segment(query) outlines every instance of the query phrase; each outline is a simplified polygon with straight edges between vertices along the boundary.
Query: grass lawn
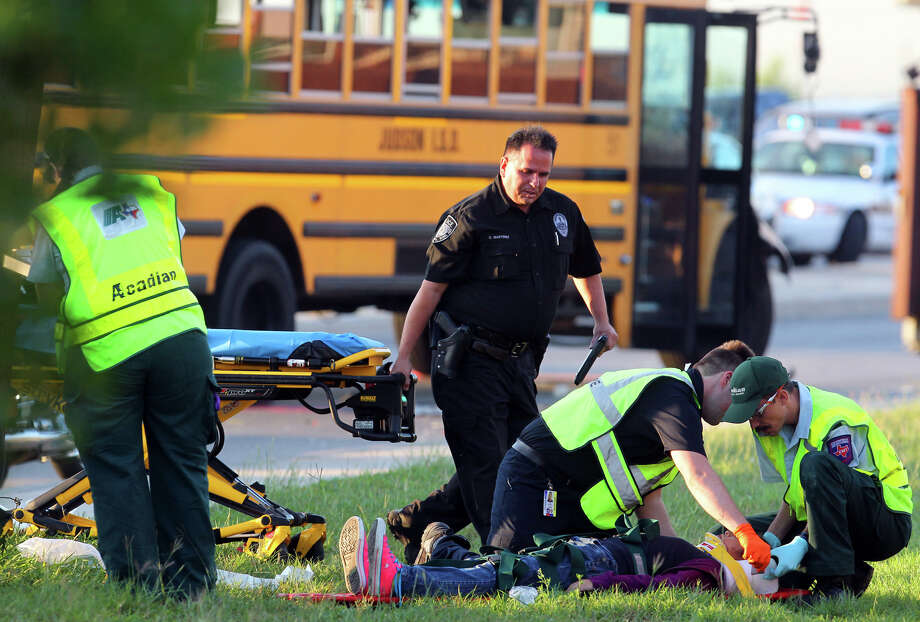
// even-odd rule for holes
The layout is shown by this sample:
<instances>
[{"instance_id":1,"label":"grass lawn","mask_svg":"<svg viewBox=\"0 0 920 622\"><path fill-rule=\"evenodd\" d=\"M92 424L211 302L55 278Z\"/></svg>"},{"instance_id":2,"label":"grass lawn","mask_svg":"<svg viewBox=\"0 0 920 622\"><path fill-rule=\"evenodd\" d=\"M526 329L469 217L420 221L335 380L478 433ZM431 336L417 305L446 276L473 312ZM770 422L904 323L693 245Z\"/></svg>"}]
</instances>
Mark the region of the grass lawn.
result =
<instances>
[{"instance_id":1,"label":"grass lawn","mask_svg":"<svg viewBox=\"0 0 920 622\"><path fill-rule=\"evenodd\" d=\"M0 599L6 620L98 621L103 620L223 620L263 622L288 619L331 620L377 618L468 622L501 618L517 621L528 620L803 620L807 619L872 620L920 620L920 559L915 512L914 533L909 548L888 561L875 564L875 578L864 597L807 609L739 597L725 598L718 594L670 589L641 594L597 593L584 598L573 594L542 592L534 605L524 606L504 595L488 598L417 599L398 608L393 606L347 608L335 605L280 600L273 592L220 588L199 603L181 604L134 594L122 586L105 583L103 571L78 562L49 566L21 557L13 545L25 539L21 534L0 541ZM357 513L367 522L438 487L451 472L451 463L444 458L394 466L391 472L348 478L326 479L308 486L292 478L267 482L269 497L291 508L322 514L327 518L329 530L325 561L311 564L316 574L312 582L283 584L281 592L345 590L337 550L338 531L349 516ZM706 429L706 450L743 512L754 513L777 509L784 487L760 483L752 440L747 426L727 426ZM917 501L920 457L920 403L873 415L905 462ZM695 543L713 522L695 503L679 478L663 492L676 531ZM217 565L224 570L272 577L285 567L281 562L256 560L227 545L218 547ZM240 520L224 508L213 505L212 519L220 525ZM478 539L469 528L465 533L477 545ZM393 547L401 555L400 544Z\"/></svg>"}]
</instances>

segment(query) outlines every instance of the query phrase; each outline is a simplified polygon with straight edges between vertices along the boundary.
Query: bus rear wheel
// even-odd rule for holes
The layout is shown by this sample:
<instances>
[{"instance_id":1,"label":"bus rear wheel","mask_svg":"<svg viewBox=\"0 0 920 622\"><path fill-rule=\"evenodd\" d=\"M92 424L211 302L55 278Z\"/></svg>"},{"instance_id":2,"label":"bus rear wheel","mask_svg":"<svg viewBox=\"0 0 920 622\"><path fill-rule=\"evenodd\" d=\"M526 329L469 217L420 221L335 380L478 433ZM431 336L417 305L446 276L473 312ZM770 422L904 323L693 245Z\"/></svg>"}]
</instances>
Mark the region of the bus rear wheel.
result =
<instances>
[{"instance_id":1,"label":"bus rear wheel","mask_svg":"<svg viewBox=\"0 0 920 622\"><path fill-rule=\"evenodd\" d=\"M865 248L868 236L868 227L866 218L861 212L855 212L849 216L836 248L829 256L829 260L837 262L853 262L857 260Z\"/></svg>"},{"instance_id":2,"label":"bus rear wheel","mask_svg":"<svg viewBox=\"0 0 920 622\"><path fill-rule=\"evenodd\" d=\"M758 279L756 288L751 294L746 306L742 311L738 331L738 337L748 345L757 355L762 355L766 349L772 329L773 319L773 302L771 286L765 268L762 272L762 279Z\"/></svg>"},{"instance_id":3,"label":"bus rear wheel","mask_svg":"<svg viewBox=\"0 0 920 622\"><path fill-rule=\"evenodd\" d=\"M296 310L296 293L290 270L282 254L273 246L265 241L248 239L235 242L227 249L228 263L222 271L218 291L209 304L212 327L290 331L294 329L294 314Z\"/></svg>"},{"instance_id":4,"label":"bus rear wheel","mask_svg":"<svg viewBox=\"0 0 920 622\"><path fill-rule=\"evenodd\" d=\"M54 457L50 458L51 463L58 476L63 479L67 479L81 472L84 468L79 456L63 456L59 457Z\"/></svg>"}]
</instances>

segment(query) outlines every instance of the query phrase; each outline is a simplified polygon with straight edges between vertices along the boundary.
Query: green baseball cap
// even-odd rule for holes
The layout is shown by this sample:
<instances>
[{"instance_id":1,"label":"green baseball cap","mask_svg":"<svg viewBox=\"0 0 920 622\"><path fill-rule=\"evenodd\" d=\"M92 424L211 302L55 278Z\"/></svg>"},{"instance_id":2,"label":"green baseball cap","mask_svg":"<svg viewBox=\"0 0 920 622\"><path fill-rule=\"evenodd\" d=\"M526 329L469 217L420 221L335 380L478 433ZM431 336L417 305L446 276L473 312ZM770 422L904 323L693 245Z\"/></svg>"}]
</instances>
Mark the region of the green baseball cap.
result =
<instances>
[{"instance_id":1,"label":"green baseball cap","mask_svg":"<svg viewBox=\"0 0 920 622\"><path fill-rule=\"evenodd\" d=\"M763 356L755 356L746 360L737 367L732 375L730 389L732 402L721 421L731 423L743 423L750 419L762 400L771 396L790 379L786 369L778 360Z\"/></svg>"}]
</instances>

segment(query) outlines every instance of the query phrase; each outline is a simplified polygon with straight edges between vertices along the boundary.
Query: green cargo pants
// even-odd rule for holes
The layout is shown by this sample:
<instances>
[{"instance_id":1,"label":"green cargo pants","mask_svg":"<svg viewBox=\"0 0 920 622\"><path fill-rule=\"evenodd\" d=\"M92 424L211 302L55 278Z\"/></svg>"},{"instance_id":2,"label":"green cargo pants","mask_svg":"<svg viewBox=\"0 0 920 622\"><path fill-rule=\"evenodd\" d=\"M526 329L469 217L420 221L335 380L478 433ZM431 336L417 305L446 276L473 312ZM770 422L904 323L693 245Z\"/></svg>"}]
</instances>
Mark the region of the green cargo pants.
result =
<instances>
[{"instance_id":1,"label":"green cargo pants","mask_svg":"<svg viewBox=\"0 0 920 622\"><path fill-rule=\"evenodd\" d=\"M163 590L178 598L195 597L215 583L214 540L209 514L206 444L213 439L216 417L211 354L204 334L192 330L167 339L105 371L94 373L77 347L69 351L64 381L65 415L89 477L99 537L98 546L110 578L137 583L151 591ZM143 423L148 445L149 481L144 469L141 427Z\"/></svg>"}]
</instances>

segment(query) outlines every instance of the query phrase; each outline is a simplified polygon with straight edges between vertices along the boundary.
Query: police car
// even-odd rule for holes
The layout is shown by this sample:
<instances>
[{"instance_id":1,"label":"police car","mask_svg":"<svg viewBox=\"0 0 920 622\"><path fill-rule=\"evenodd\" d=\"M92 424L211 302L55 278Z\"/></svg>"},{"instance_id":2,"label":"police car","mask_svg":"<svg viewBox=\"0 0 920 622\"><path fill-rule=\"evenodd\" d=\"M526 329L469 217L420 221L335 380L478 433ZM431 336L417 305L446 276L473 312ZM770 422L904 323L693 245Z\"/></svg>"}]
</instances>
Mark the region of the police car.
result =
<instances>
[{"instance_id":1,"label":"police car","mask_svg":"<svg viewBox=\"0 0 920 622\"><path fill-rule=\"evenodd\" d=\"M891 251L894 235L894 206L897 200L898 140L894 134L831 128L814 128L805 131L777 130L764 135L754 152L751 195L752 205L760 217L770 223L780 236L798 264L806 263L816 254L826 255L832 261L855 261L863 251Z\"/></svg>"}]
</instances>

